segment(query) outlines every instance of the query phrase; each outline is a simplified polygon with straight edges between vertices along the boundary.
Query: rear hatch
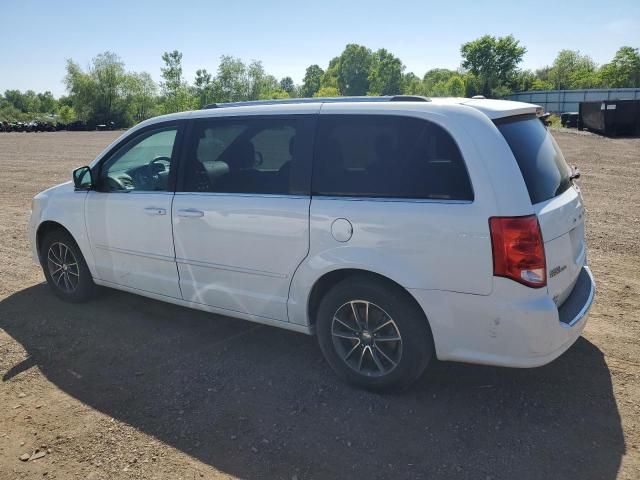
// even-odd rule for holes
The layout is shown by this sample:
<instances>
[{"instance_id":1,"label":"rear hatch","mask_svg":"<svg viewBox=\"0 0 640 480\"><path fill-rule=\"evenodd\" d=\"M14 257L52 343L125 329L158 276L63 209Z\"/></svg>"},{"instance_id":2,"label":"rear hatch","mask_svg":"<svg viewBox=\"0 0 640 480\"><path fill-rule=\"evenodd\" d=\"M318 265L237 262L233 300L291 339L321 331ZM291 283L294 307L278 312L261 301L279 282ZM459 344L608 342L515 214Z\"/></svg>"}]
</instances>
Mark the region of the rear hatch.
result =
<instances>
[{"instance_id":1,"label":"rear hatch","mask_svg":"<svg viewBox=\"0 0 640 480\"><path fill-rule=\"evenodd\" d=\"M573 289L582 268L586 262L584 231L584 209L582 197L579 189L572 180L572 170L566 162L563 155L553 137L535 115L520 115L498 119L494 121L512 150L521 171L540 225L545 248L548 290L557 306L561 306Z\"/></svg>"}]
</instances>

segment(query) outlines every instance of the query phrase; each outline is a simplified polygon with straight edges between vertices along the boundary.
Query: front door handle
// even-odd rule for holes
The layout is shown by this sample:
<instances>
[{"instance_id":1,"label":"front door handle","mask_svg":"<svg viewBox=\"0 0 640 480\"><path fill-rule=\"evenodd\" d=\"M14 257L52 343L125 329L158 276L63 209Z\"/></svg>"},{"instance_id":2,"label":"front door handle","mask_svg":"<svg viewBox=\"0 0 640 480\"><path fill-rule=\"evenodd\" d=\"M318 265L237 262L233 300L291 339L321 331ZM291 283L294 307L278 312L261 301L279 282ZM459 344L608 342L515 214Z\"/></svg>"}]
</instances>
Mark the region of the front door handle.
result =
<instances>
[{"instance_id":1,"label":"front door handle","mask_svg":"<svg viewBox=\"0 0 640 480\"><path fill-rule=\"evenodd\" d=\"M204 212L200 210L198 210L194 208L188 208L186 209L180 209L177 211L177 215L181 217L202 217L204 216Z\"/></svg>"},{"instance_id":2,"label":"front door handle","mask_svg":"<svg viewBox=\"0 0 640 480\"><path fill-rule=\"evenodd\" d=\"M166 215L166 210L165 208L153 207L147 207L143 210L149 215Z\"/></svg>"}]
</instances>

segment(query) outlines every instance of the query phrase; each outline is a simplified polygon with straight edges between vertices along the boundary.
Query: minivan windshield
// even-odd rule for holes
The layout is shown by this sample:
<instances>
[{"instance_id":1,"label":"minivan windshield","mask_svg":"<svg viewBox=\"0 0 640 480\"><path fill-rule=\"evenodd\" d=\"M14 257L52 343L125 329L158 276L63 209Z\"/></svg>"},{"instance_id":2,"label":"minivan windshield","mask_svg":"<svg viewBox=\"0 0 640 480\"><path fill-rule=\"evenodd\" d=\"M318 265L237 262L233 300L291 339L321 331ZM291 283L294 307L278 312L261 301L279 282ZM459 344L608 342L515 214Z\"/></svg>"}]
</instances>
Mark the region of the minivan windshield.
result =
<instances>
[{"instance_id":1,"label":"minivan windshield","mask_svg":"<svg viewBox=\"0 0 640 480\"><path fill-rule=\"evenodd\" d=\"M561 194L571 186L571 170L553 137L535 115L525 115L499 119L495 123L511 148L523 176L532 204L543 202Z\"/></svg>"}]
</instances>

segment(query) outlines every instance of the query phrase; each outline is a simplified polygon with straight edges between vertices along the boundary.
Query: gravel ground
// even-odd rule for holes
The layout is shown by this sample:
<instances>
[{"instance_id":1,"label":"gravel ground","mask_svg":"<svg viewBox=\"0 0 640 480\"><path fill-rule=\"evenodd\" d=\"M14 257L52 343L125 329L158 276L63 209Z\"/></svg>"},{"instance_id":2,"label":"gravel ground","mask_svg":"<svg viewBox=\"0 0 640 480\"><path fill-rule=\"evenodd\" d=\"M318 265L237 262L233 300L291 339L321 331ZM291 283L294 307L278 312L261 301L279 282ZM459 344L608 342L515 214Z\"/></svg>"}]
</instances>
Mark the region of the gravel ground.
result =
<instances>
[{"instance_id":1,"label":"gravel ground","mask_svg":"<svg viewBox=\"0 0 640 480\"><path fill-rule=\"evenodd\" d=\"M64 304L48 291L39 268L31 263L25 231L32 196L42 189L68 179L72 168L87 163L116 136L116 132L62 133L0 134L0 469L0 479L54 478L63 479L195 478L298 479L326 478L599 479L640 479L640 295L640 189L640 139L611 139L565 132L554 132L569 162L579 165L587 210L589 257L600 289L584 335L563 357L539 369L519 370L436 362L416 386L405 393L384 396L358 391L340 383L324 363L314 338L173 306L107 289L95 301L80 305Z\"/></svg>"}]
</instances>

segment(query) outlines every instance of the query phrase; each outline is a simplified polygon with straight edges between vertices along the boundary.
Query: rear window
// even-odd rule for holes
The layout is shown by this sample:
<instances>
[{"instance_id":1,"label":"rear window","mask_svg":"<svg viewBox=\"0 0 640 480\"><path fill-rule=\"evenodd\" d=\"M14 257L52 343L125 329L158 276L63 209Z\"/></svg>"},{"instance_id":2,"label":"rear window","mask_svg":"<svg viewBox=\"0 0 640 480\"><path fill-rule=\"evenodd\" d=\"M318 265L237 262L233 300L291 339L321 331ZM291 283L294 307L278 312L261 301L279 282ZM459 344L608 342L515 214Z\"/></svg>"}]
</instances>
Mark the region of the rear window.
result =
<instances>
[{"instance_id":1,"label":"rear window","mask_svg":"<svg viewBox=\"0 0 640 480\"><path fill-rule=\"evenodd\" d=\"M473 200L473 192L462 156L452 137L440 126L418 118L383 115L320 115L316 144L313 175L313 191L315 195L462 200Z\"/></svg>"},{"instance_id":2,"label":"rear window","mask_svg":"<svg viewBox=\"0 0 640 480\"><path fill-rule=\"evenodd\" d=\"M532 204L539 203L550 199L566 191L571 185L570 177L571 171L565 160L563 155L553 137L535 115L502 118L495 122L498 128L511 148L523 176Z\"/></svg>"}]
</instances>

